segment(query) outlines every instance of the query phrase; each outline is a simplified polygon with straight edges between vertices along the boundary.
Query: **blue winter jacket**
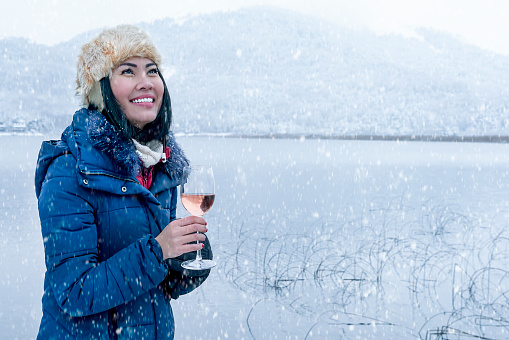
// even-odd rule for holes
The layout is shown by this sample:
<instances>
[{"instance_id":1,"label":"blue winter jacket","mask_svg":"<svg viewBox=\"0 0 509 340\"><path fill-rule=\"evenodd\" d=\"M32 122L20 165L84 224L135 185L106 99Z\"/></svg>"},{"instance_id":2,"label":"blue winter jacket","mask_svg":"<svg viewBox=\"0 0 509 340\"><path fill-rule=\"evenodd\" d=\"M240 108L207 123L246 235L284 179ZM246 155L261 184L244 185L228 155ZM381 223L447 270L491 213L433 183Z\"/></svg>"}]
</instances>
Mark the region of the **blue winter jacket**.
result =
<instances>
[{"instance_id":1,"label":"blue winter jacket","mask_svg":"<svg viewBox=\"0 0 509 340\"><path fill-rule=\"evenodd\" d=\"M155 238L168 223L176 218L177 188L183 168L188 162L183 152L175 142L172 133L167 137L171 155L167 162L157 164L153 171L153 181L149 191L140 184L135 177L142 165L132 143L123 139L99 112L82 109L75 113L72 124L64 131L60 141L47 141L42 144L37 165L35 180L45 252L46 270L42 302L43 312L38 339L173 339L174 325L170 299L189 292L202 283L210 271L189 272L181 268L180 262L187 257L194 258L194 254L186 254L180 258L163 261L162 251ZM211 259L210 245L206 239L203 256Z\"/></svg>"}]
</instances>

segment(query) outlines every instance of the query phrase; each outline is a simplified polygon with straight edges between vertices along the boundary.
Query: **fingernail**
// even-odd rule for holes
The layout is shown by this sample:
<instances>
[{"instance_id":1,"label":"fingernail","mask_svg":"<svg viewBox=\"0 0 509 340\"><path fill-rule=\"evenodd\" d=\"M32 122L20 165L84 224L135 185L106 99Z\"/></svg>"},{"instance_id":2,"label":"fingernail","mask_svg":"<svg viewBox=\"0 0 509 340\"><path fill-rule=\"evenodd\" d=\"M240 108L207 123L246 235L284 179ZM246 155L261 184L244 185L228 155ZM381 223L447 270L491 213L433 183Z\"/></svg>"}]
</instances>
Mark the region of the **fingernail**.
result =
<instances>
[{"instance_id":1,"label":"fingernail","mask_svg":"<svg viewBox=\"0 0 509 340\"><path fill-rule=\"evenodd\" d=\"M203 249L204 245L202 242L202 245L201 243Z\"/></svg>"}]
</instances>

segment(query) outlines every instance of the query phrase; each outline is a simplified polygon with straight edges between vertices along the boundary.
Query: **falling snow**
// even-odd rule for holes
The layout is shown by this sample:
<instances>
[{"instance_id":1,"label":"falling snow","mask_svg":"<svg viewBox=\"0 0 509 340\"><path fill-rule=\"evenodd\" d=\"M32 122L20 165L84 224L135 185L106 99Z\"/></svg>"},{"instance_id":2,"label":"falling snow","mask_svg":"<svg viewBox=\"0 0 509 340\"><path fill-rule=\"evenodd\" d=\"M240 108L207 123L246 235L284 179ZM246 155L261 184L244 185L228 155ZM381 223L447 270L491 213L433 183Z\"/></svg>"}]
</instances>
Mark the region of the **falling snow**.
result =
<instances>
[{"instance_id":1,"label":"falling snow","mask_svg":"<svg viewBox=\"0 0 509 340\"><path fill-rule=\"evenodd\" d=\"M379 36L363 31L346 31L298 14L247 8L237 12L202 15L179 23L167 19L144 25L166 56L165 72L173 99L175 131L190 160L212 164L216 179L216 202L206 217L217 266L201 288L173 302L177 338L187 339L505 339L509 337L509 228L509 144L476 142L463 136L494 136L503 141L507 132L508 88L506 78L509 58L480 50L439 33L423 29L418 37ZM40 323L44 270L44 255L33 182L38 149L43 139L56 139L78 105L73 95L74 57L87 35L53 47L38 45L19 39L0 39L0 96L5 104L0 114L0 122L9 123L11 116L38 120L31 129L42 134L0 134L0 339L33 339ZM353 137L364 140L332 139L336 136ZM433 142L417 140L452 140L456 142ZM180 217L186 211L179 205Z\"/></svg>"}]
</instances>

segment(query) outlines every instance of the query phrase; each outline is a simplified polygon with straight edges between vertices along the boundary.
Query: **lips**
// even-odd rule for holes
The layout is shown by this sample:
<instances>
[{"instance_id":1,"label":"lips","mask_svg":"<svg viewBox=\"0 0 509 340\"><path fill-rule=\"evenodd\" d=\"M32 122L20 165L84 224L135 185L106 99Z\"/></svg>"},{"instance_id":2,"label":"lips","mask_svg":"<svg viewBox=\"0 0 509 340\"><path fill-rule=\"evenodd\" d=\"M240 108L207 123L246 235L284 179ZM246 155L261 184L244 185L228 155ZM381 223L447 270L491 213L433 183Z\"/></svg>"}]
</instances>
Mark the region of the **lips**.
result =
<instances>
[{"instance_id":1,"label":"lips","mask_svg":"<svg viewBox=\"0 0 509 340\"><path fill-rule=\"evenodd\" d=\"M131 101L134 103L146 103L148 102L153 103L154 101L154 99L152 98L142 98L140 99L136 99Z\"/></svg>"},{"instance_id":2,"label":"lips","mask_svg":"<svg viewBox=\"0 0 509 340\"><path fill-rule=\"evenodd\" d=\"M144 95L146 96L139 96L129 101L132 103L138 105L152 107L154 103L155 100L153 96L148 96Z\"/></svg>"}]
</instances>

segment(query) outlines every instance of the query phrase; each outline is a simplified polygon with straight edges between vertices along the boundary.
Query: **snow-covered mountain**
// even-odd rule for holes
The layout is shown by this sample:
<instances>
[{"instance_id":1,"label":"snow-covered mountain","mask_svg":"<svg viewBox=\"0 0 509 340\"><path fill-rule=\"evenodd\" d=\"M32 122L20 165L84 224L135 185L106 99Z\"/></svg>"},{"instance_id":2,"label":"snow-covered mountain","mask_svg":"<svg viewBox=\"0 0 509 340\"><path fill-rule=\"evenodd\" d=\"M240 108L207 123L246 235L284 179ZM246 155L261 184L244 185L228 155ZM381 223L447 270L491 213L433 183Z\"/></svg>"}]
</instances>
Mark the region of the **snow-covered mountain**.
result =
<instances>
[{"instance_id":1,"label":"snow-covered mountain","mask_svg":"<svg viewBox=\"0 0 509 340\"><path fill-rule=\"evenodd\" d=\"M149 32L164 57L163 71L172 98L175 132L244 133L251 134L284 133L409 135L507 135L509 128L509 57L495 54L464 43L446 34L424 29L417 31L415 38L392 35L380 36L368 31L347 29L300 13L265 7L254 7L233 12L208 14L179 21L171 19L139 24ZM54 46L37 45L22 39L0 39L0 98L4 104L0 112L0 122L14 117L52 121L57 129L68 123L79 102L74 95L75 81L75 60L82 44L99 32L93 31L76 37L70 41Z\"/></svg>"}]
</instances>

